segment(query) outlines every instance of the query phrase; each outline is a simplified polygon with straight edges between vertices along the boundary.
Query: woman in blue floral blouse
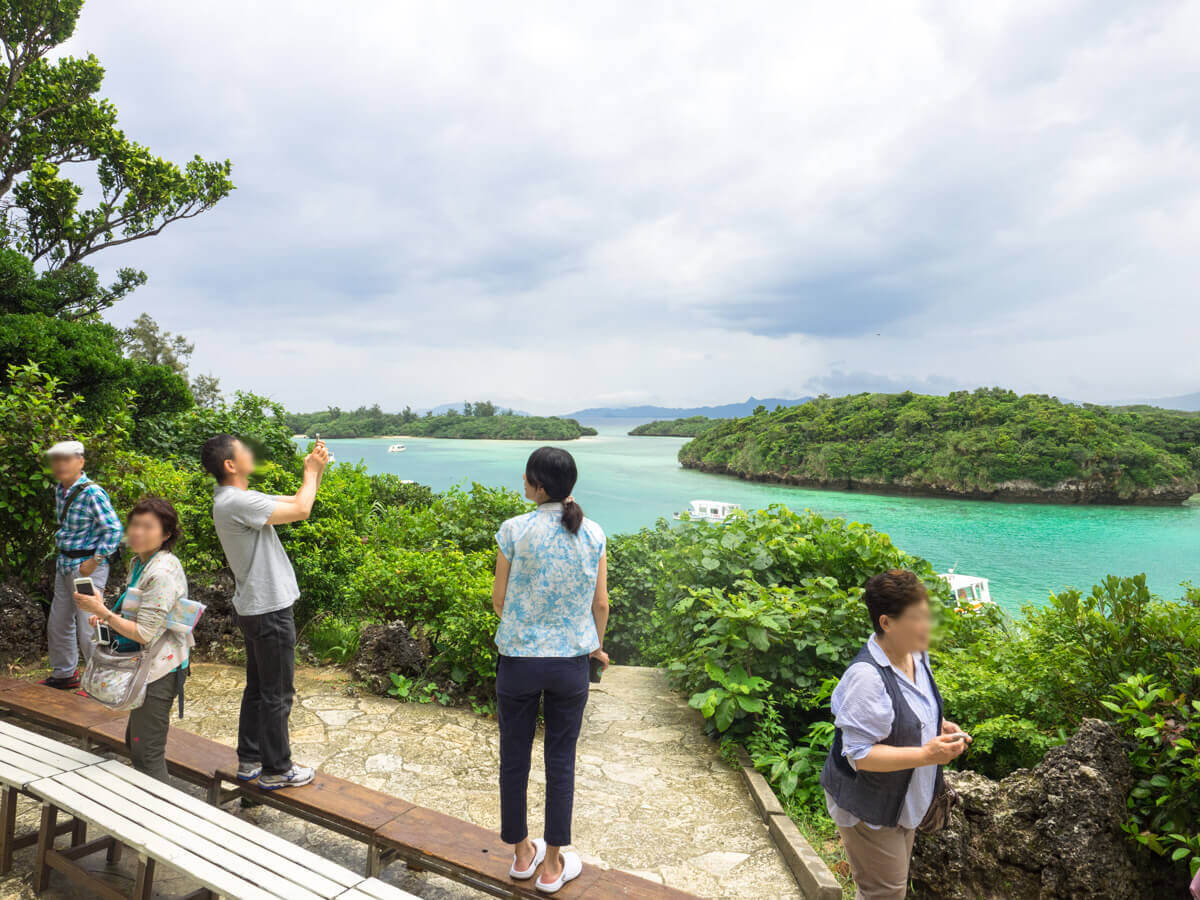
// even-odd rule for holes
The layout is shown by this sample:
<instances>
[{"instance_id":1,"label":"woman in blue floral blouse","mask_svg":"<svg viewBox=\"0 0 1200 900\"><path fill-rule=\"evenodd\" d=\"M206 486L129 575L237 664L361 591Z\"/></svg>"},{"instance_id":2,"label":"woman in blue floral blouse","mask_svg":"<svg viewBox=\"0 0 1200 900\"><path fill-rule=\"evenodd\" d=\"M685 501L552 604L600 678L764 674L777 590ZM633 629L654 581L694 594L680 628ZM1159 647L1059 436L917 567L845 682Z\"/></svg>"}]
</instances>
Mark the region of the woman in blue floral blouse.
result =
<instances>
[{"instance_id":1,"label":"woman in blue floral blouse","mask_svg":"<svg viewBox=\"0 0 1200 900\"><path fill-rule=\"evenodd\" d=\"M500 620L496 641L499 652L497 684L500 743L501 838L515 847L510 875L515 879L530 879L542 866L535 888L552 894L582 872L580 856L561 849L570 843L576 745L588 696L590 656L607 668L608 658L601 648L609 612L606 577L605 535L597 523L588 520L570 495L578 478L575 461L566 450L544 446L529 456L524 477L526 496L538 504L536 510L503 522L496 536L498 551L492 601ZM544 838L529 840L526 819L526 794L539 702L544 702L546 787Z\"/></svg>"}]
</instances>

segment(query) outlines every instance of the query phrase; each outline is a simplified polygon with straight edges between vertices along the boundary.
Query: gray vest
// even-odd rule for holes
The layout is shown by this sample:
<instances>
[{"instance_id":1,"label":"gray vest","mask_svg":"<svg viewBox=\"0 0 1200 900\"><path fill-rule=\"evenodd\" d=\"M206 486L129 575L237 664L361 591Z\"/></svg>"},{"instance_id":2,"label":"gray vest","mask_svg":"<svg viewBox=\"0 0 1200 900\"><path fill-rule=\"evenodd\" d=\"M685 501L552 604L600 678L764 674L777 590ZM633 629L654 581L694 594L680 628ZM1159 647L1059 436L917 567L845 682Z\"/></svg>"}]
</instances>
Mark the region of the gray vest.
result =
<instances>
[{"instance_id":1,"label":"gray vest","mask_svg":"<svg viewBox=\"0 0 1200 900\"><path fill-rule=\"evenodd\" d=\"M856 771L843 756L843 740L841 729L836 729L834 742L823 768L819 782L839 807L872 825L891 828L897 825L902 807L913 773L912 769L889 772ZM879 743L900 747L922 746L921 721L904 699L895 674L890 666L879 666L865 644L850 665L866 662L878 671L893 706L894 716L891 733ZM928 655L923 655L922 660L930 679L940 722L943 712L942 699L928 665ZM943 775L941 765L937 769L934 797L941 793Z\"/></svg>"}]
</instances>

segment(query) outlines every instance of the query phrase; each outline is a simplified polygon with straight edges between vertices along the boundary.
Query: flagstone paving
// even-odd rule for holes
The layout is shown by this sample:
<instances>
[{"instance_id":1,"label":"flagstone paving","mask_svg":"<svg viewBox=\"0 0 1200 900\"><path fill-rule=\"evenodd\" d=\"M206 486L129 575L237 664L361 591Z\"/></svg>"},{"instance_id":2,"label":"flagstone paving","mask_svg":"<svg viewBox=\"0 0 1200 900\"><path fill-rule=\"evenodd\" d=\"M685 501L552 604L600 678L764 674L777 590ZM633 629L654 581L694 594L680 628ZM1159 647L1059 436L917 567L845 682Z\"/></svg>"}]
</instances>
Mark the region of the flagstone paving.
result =
<instances>
[{"instance_id":1,"label":"flagstone paving","mask_svg":"<svg viewBox=\"0 0 1200 900\"><path fill-rule=\"evenodd\" d=\"M612 667L592 690L579 745L574 845L586 861L620 869L706 897L799 900L801 894L752 805L739 774L719 758L715 743L703 734L699 715L670 690L661 672L648 668ZM303 668L297 671L297 699L291 719L294 758L324 770L493 830L500 828L497 789L498 745L496 720L432 704L402 703L361 692L338 668ZM234 745L243 672L232 666L199 663L187 684L187 712L181 728ZM360 872L366 859L363 845L276 811L258 807L243 810L235 802L227 809ZM401 865L391 865L384 878L423 898L462 898L482 895L435 875L410 873ZM0 880L0 898L33 898L29 883L33 850L19 852L12 876ZM538 745L530 788L531 834L540 834L543 782ZM43 897L63 898L79 896L59 875ZM22 807L19 828L36 826L32 802ZM112 872L114 885L128 887L131 872L126 868ZM164 877L159 879L164 894L183 886ZM93 866L104 866L102 853Z\"/></svg>"}]
</instances>

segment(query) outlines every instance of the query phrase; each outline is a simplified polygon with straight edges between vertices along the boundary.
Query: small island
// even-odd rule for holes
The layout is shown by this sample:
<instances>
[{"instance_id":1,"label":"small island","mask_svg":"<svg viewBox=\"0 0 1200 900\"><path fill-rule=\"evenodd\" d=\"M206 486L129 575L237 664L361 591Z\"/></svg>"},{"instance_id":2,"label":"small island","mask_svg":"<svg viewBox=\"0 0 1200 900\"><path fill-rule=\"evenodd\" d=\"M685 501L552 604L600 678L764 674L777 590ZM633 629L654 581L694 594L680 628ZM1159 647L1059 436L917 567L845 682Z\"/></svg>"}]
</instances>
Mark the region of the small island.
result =
<instances>
[{"instance_id":1,"label":"small island","mask_svg":"<svg viewBox=\"0 0 1200 900\"><path fill-rule=\"evenodd\" d=\"M296 434L319 435L330 438L397 437L421 437L467 439L526 440L563 441L597 434L596 429L581 425L576 419L522 415L510 410L502 411L489 401L464 404L462 412L452 408L438 415L430 411L422 415L407 407L401 413L384 413L378 405L345 412L335 406L325 411L303 414L288 414L286 423Z\"/></svg>"},{"instance_id":2,"label":"small island","mask_svg":"<svg viewBox=\"0 0 1200 900\"><path fill-rule=\"evenodd\" d=\"M1200 489L1200 414L1147 407L1113 407L1069 404L1045 395L1021 395L998 387L940 396L868 393L836 398L821 397L803 405L770 411L762 407L749 417L717 422L679 449L679 459L683 467L753 480L827 489L940 496L953 498L1097 504L1180 504Z\"/></svg>"},{"instance_id":3,"label":"small island","mask_svg":"<svg viewBox=\"0 0 1200 900\"><path fill-rule=\"evenodd\" d=\"M644 423L633 428L628 434L634 436L654 436L695 437L714 424L726 420L709 418L703 414L669 420L658 420Z\"/></svg>"}]
</instances>

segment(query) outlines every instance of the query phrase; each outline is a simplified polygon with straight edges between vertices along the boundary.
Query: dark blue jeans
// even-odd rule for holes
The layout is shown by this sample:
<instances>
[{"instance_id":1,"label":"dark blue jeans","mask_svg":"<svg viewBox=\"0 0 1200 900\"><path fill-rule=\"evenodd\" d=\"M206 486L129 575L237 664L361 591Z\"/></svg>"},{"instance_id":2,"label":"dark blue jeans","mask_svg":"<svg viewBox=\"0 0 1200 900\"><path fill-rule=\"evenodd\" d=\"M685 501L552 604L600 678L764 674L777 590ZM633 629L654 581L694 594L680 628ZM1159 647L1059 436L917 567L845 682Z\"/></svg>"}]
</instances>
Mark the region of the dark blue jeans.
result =
<instances>
[{"instance_id":1,"label":"dark blue jeans","mask_svg":"<svg viewBox=\"0 0 1200 900\"><path fill-rule=\"evenodd\" d=\"M544 703L546 796L544 837L548 845L563 846L571 843L576 747L589 690L589 665L587 655L567 658L518 657L500 656L498 665L497 684L500 743L501 839L515 845L527 837L527 787L540 700Z\"/></svg>"},{"instance_id":2,"label":"dark blue jeans","mask_svg":"<svg viewBox=\"0 0 1200 900\"><path fill-rule=\"evenodd\" d=\"M294 696L294 668L296 636L292 607L268 613L237 618L246 644L246 682L241 705L237 753L239 762L261 762L263 774L275 775L287 773L292 766L288 728L290 712Z\"/></svg>"}]
</instances>

